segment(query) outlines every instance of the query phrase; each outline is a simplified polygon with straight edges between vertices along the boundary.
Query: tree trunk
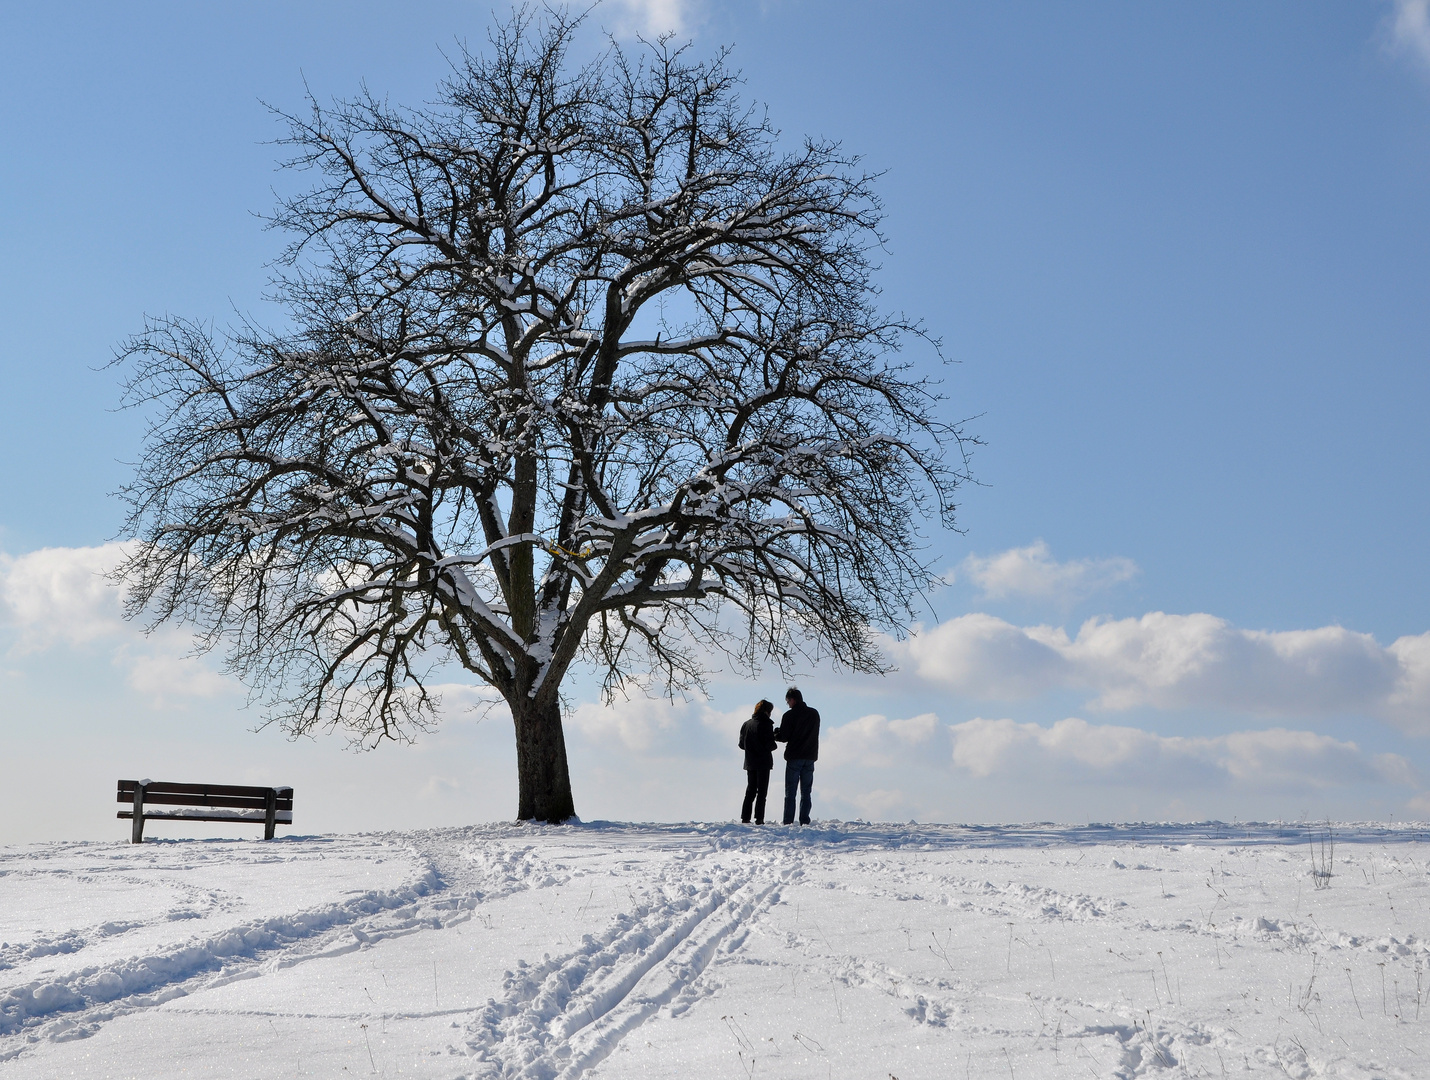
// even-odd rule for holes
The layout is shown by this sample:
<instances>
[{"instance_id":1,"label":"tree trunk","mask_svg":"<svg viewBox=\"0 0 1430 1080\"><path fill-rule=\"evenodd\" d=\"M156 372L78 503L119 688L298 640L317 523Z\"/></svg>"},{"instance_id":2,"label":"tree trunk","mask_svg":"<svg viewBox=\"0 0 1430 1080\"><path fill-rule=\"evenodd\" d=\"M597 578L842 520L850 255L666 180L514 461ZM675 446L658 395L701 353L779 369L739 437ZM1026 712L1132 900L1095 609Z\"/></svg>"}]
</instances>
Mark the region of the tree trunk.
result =
<instances>
[{"instance_id":1,"label":"tree trunk","mask_svg":"<svg viewBox=\"0 0 1430 1080\"><path fill-rule=\"evenodd\" d=\"M575 816L559 702L542 708L526 701L524 709L513 709L515 725L519 789L518 819L558 823Z\"/></svg>"}]
</instances>

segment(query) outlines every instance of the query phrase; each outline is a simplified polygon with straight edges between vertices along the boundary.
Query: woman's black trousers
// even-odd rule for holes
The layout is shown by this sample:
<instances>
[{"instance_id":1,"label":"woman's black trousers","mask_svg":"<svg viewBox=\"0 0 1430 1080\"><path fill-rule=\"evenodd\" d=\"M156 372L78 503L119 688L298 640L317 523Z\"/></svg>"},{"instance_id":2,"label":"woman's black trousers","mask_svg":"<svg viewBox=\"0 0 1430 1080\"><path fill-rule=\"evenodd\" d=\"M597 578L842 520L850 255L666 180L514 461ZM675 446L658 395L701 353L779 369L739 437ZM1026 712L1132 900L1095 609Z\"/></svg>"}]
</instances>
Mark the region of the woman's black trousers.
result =
<instances>
[{"instance_id":1,"label":"woman's black trousers","mask_svg":"<svg viewBox=\"0 0 1430 1080\"><path fill-rule=\"evenodd\" d=\"M753 816L755 824L763 824L771 770L751 768L748 772L747 787L742 805L741 822L750 823L753 806Z\"/></svg>"}]
</instances>

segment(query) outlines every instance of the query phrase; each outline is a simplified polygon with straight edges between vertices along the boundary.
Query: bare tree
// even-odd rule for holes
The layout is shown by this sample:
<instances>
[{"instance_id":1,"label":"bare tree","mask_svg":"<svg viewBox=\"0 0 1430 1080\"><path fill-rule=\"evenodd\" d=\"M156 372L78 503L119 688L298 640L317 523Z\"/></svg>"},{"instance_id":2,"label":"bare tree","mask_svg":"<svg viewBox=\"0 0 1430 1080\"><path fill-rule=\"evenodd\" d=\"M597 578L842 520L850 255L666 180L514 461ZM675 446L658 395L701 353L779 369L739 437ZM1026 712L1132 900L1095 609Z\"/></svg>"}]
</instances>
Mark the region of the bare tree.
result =
<instances>
[{"instance_id":1,"label":"bare tree","mask_svg":"<svg viewBox=\"0 0 1430 1080\"><path fill-rule=\"evenodd\" d=\"M697 686L709 648L749 665L818 655L858 670L881 670L870 629L903 627L929 577L917 554L922 519L952 524L952 492L965 477L962 432L935 420L931 387L891 358L917 326L876 311L869 257L880 213L868 176L834 144L810 141L787 153L761 112L742 104L724 54L700 63L665 39L574 66L567 55L578 19L522 14L493 31L484 54L461 54L434 105L407 111L365 94L285 118L293 165L319 177L307 193L283 203L273 221L293 235L275 282L294 329L279 334L246 324L223 335L184 320L153 321L123 349L128 401L154 416L128 497L133 554L121 568L132 614L193 621L291 733L343 727L365 743L409 736L434 721L433 673L454 662L500 693L515 720L521 818L560 821L574 814L561 716L561 682L579 659L603 671L607 690L652 677L667 687Z\"/></svg>"}]
</instances>

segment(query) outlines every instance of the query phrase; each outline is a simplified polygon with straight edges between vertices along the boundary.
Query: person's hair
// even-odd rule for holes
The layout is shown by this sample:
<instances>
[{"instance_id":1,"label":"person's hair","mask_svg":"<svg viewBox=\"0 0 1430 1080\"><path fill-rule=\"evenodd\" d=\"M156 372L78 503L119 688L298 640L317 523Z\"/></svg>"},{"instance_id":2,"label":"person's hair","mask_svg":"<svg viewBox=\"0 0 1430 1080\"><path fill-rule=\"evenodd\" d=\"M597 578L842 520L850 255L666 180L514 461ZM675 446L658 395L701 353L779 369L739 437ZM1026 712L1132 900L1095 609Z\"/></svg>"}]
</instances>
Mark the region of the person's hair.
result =
<instances>
[{"instance_id":1,"label":"person's hair","mask_svg":"<svg viewBox=\"0 0 1430 1080\"><path fill-rule=\"evenodd\" d=\"M786 700L792 699L799 704L803 704L803 698L802 693L797 686L790 686L786 692Z\"/></svg>"},{"instance_id":2,"label":"person's hair","mask_svg":"<svg viewBox=\"0 0 1430 1080\"><path fill-rule=\"evenodd\" d=\"M759 716L762 714L771 714L774 707L773 702L762 698L755 706L753 716Z\"/></svg>"}]
</instances>

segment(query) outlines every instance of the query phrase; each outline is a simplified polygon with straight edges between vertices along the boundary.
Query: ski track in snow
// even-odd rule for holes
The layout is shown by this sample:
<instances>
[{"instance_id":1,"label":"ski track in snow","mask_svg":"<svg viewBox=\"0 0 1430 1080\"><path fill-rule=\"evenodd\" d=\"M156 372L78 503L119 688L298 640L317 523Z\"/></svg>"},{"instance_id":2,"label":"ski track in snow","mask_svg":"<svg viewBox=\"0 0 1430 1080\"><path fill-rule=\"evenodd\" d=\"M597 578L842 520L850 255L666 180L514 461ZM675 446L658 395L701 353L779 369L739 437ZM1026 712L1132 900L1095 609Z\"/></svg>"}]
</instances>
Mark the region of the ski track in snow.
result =
<instances>
[{"instance_id":1,"label":"ski track in snow","mask_svg":"<svg viewBox=\"0 0 1430 1080\"><path fill-rule=\"evenodd\" d=\"M492 1080L698 1075L705 1067L734 1075L1039 1075L1053 1067L1117 1078L1223 1075L1416 1077L1430 1011L1430 833L1418 826L1334 825L1338 876L1321 892L1310 874L1314 825L1014 826L999 827L820 825L800 830L723 825L627 826L596 824L552 828L497 825L393 835L284 839L276 842L168 841L143 845L57 844L0 849L0 898L12 913L0 929L0 1067L63 1065L66 1044L102 1044L108 1026L148 1015L193 1026L242 1016L362 1029L352 1071L379 1071L369 1028L412 1022L408 1039L428 1047L401 1072ZM392 1001L316 999L305 1009L263 991L297 969L338 973L415 935L431 935L430 955L450 956L464 926L484 932L477 983L498 990L485 1002L441 1003L434 960L430 1004L409 989ZM521 937L493 918L537 919L545 926Z\"/></svg>"},{"instance_id":2,"label":"ski track in snow","mask_svg":"<svg viewBox=\"0 0 1430 1080\"><path fill-rule=\"evenodd\" d=\"M480 1063L474 1075L484 1078L524 1077L533 1080L574 1080L609 1055L622 1038L662 1007L669 1007L669 1016L680 1016L699 995L695 983L718 952L731 953L744 943L751 917L777 899L779 885L800 875L798 868L777 874L765 868L743 872L717 869L693 884L667 880L663 895L620 917L599 939L586 934L578 950L531 968L524 964L506 976L506 993L501 1001L492 1001L468 1027L467 1049Z\"/></svg>"}]
</instances>

